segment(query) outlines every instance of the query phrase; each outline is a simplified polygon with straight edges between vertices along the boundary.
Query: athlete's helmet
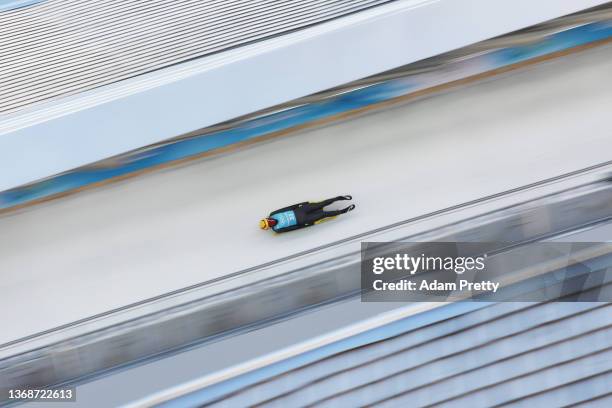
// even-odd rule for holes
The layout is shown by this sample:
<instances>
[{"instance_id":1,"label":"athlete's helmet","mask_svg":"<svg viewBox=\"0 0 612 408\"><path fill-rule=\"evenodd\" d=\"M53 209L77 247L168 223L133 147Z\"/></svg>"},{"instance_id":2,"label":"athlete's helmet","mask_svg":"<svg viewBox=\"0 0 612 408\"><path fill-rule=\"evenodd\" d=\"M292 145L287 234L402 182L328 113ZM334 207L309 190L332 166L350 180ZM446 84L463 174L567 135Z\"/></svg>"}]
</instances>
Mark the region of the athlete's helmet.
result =
<instances>
[{"instance_id":1,"label":"athlete's helmet","mask_svg":"<svg viewBox=\"0 0 612 408\"><path fill-rule=\"evenodd\" d=\"M274 226L277 222L275 219L271 218L265 218L260 221L259 225L261 229L266 230Z\"/></svg>"}]
</instances>

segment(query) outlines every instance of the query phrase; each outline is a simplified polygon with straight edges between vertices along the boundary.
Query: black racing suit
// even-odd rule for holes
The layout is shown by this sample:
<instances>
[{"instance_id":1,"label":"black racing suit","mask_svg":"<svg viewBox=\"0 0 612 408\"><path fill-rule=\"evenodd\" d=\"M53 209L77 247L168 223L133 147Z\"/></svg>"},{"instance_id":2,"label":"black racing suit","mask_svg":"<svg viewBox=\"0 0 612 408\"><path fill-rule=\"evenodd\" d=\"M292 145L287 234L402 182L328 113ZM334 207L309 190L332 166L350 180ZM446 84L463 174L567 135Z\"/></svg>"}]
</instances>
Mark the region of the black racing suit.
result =
<instances>
[{"instance_id":1,"label":"black racing suit","mask_svg":"<svg viewBox=\"0 0 612 408\"><path fill-rule=\"evenodd\" d=\"M274 231L279 233L286 232L310 226L332 217L349 212L355 208L354 203L344 209L327 211L323 208L336 201L353 199L349 194L345 196L340 196L319 202L304 202L283 208L270 213L271 218L278 214L290 212L294 212L296 225L285 226L278 224L273 227Z\"/></svg>"}]
</instances>

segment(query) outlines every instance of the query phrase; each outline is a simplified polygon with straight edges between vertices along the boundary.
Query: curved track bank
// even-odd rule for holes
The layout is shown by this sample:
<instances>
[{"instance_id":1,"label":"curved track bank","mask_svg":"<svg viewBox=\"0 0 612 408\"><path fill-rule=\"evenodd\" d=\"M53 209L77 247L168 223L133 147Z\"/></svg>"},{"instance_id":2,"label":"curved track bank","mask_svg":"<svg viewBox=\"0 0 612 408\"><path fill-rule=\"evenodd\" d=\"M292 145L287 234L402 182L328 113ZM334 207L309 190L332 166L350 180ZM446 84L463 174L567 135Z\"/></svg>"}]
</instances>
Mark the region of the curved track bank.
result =
<instances>
[{"instance_id":1,"label":"curved track bank","mask_svg":"<svg viewBox=\"0 0 612 408\"><path fill-rule=\"evenodd\" d=\"M245 149L236 153L161 172L47 204L0 218L1 321L0 344L131 303L293 254L415 216L608 161L612 147L612 121L608 112L612 102L612 83L608 80L612 67L612 47L606 46L444 95ZM351 214L308 230L277 236L257 230L257 221L270 210L303 200L323 198L340 194L353 194L358 208Z\"/></svg>"}]
</instances>

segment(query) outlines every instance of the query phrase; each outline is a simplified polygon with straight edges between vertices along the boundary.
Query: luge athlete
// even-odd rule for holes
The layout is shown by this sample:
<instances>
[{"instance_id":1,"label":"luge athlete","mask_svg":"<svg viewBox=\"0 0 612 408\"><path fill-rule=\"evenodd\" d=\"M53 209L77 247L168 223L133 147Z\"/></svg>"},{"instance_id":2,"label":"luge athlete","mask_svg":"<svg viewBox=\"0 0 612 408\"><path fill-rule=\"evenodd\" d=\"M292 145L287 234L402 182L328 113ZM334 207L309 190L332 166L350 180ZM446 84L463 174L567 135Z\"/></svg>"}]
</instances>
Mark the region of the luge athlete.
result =
<instances>
[{"instance_id":1,"label":"luge athlete","mask_svg":"<svg viewBox=\"0 0 612 408\"><path fill-rule=\"evenodd\" d=\"M311 226L322 222L353 210L356 206L352 204L345 208L340 210L333 210L325 211L325 207L337 201L346 200L351 200L353 196L345 195L318 202L305 202L286 207L272 212L269 216L260 221L260 228L264 230L271 229L278 233L286 232Z\"/></svg>"}]
</instances>

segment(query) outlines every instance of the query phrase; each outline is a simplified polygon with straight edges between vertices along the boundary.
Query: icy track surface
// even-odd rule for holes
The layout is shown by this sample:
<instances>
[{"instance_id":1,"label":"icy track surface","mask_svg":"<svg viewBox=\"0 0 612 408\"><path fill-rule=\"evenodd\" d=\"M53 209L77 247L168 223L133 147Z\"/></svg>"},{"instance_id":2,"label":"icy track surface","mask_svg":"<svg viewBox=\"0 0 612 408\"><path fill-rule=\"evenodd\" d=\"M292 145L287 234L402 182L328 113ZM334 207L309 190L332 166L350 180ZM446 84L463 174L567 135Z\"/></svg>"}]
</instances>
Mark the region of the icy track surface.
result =
<instances>
[{"instance_id":1,"label":"icy track surface","mask_svg":"<svg viewBox=\"0 0 612 408\"><path fill-rule=\"evenodd\" d=\"M612 80L612 48L606 46L442 95L347 122L261 144L235 153L160 172L46 204L0 218L0 344L160 294L231 273L405 219L610 160L612 151ZM258 230L258 220L270 211L300 201L321 199L342 194L353 194L357 210L316 227L280 235Z\"/></svg>"}]
</instances>

